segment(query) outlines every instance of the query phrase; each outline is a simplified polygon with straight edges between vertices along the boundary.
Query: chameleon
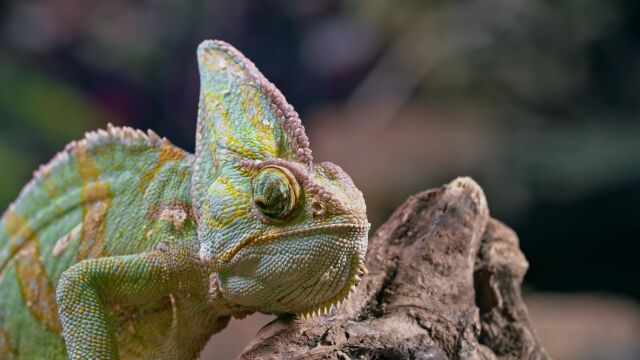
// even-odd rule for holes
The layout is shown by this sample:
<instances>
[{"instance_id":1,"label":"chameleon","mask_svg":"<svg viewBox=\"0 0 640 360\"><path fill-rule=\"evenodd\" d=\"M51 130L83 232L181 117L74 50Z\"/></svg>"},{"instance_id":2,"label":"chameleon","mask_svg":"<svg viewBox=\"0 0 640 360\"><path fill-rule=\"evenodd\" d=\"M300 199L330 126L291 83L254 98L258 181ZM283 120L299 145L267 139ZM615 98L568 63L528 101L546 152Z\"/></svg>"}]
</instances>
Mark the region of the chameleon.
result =
<instances>
[{"instance_id":1,"label":"chameleon","mask_svg":"<svg viewBox=\"0 0 640 360\"><path fill-rule=\"evenodd\" d=\"M314 163L307 135L298 114L277 88L262 75L255 65L227 42L207 39L197 47L200 84L195 153L188 153L153 132L109 125L104 129L86 133L82 140L71 142L46 165L42 165L0 219L0 359L187 359L197 357L210 337L225 327L232 316L241 318L253 312L314 316L334 310L353 292L366 271L364 260L370 227L362 192L339 166L329 162Z\"/></svg>"}]
</instances>

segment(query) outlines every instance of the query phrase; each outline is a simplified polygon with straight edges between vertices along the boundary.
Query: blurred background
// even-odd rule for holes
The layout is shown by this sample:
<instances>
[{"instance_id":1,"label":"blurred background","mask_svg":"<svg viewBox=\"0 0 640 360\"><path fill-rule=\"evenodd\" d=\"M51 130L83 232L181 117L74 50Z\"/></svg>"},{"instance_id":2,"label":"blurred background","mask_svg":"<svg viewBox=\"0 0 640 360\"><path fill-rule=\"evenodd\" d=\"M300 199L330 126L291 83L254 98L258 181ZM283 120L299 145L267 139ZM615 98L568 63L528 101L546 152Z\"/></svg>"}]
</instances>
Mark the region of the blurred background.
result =
<instances>
[{"instance_id":1,"label":"blurred background","mask_svg":"<svg viewBox=\"0 0 640 360\"><path fill-rule=\"evenodd\" d=\"M106 126L106 122L153 130L193 152L199 84L195 50L201 39L220 38L240 49L279 88L302 116L316 159L340 163L366 195L370 220L377 228L409 194L439 186L459 175L472 175L485 189L493 216L515 228L531 267L525 280L525 293L535 325L549 353L557 359L640 359L640 263L638 259L640 215L640 1L569 0L349 1L327 0L295 1L43 0L0 0L0 211L13 201L33 170L86 131ZM232 320L231 326L213 339L201 358L232 359L271 317L256 315L244 320Z\"/></svg>"}]
</instances>

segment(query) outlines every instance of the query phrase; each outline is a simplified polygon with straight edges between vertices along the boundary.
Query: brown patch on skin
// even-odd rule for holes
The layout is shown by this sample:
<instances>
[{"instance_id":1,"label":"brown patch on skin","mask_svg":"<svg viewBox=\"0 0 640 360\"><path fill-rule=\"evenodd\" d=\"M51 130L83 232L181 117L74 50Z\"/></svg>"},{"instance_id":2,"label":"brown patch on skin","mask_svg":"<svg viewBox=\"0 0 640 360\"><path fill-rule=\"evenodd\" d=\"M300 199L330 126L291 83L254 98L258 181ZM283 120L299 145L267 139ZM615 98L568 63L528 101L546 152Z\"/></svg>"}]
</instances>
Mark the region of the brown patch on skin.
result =
<instances>
[{"instance_id":1,"label":"brown patch on skin","mask_svg":"<svg viewBox=\"0 0 640 360\"><path fill-rule=\"evenodd\" d=\"M63 236L57 240L52 251L53 256L56 257L60 256L67 248L71 243L71 241L75 239L80 233L82 228L82 223L76 226L67 234Z\"/></svg>"},{"instance_id":2,"label":"brown patch on skin","mask_svg":"<svg viewBox=\"0 0 640 360\"><path fill-rule=\"evenodd\" d=\"M55 290L47 275L40 258L38 241L31 241L19 252L16 264L16 279L19 285L21 293L26 305L33 316L45 326L47 330L56 333L60 333L62 329L58 316L58 310L55 298Z\"/></svg>"},{"instance_id":3,"label":"brown patch on skin","mask_svg":"<svg viewBox=\"0 0 640 360\"><path fill-rule=\"evenodd\" d=\"M81 242L77 252L77 259L80 260L90 257L99 257L107 255L105 248L106 219L111 203L112 197L108 183L99 180L99 171L89 153L86 144L82 142L78 144L75 152L78 164L78 171L83 182L83 186L81 190L81 202L83 205L83 216L81 232Z\"/></svg>"},{"instance_id":4,"label":"brown patch on skin","mask_svg":"<svg viewBox=\"0 0 640 360\"><path fill-rule=\"evenodd\" d=\"M180 160L184 158L187 154L183 150L177 147L172 145L168 140L164 140L160 149L159 157L155 165L149 171L142 175L139 186L139 192L144 193L148 184L157 174L160 170L167 162Z\"/></svg>"},{"instance_id":5,"label":"brown patch on skin","mask_svg":"<svg viewBox=\"0 0 640 360\"><path fill-rule=\"evenodd\" d=\"M17 357L18 353L17 349L16 349L11 346L10 339L10 335L6 330L1 327L0 328L0 357L4 358L5 356L10 355Z\"/></svg>"},{"instance_id":6,"label":"brown patch on skin","mask_svg":"<svg viewBox=\"0 0 640 360\"><path fill-rule=\"evenodd\" d=\"M187 220L195 218L192 207L187 203L177 200L168 203L159 205L152 208L147 217L154 220L168 221L172 223L177 232L181 232Z\"/></svg>"},{"instance_id":7,"label":"brown patch on skin","mask_svg":"<svg viewBox=\"0 0 640 360\"><path fill-rule=\"evenodd\" d=\"M172 222L173 226L179 233L182 229L187 217L187 213L181 209L166 209L161 212L159 220L169 221Z\"/></svg>"}]
</instances>

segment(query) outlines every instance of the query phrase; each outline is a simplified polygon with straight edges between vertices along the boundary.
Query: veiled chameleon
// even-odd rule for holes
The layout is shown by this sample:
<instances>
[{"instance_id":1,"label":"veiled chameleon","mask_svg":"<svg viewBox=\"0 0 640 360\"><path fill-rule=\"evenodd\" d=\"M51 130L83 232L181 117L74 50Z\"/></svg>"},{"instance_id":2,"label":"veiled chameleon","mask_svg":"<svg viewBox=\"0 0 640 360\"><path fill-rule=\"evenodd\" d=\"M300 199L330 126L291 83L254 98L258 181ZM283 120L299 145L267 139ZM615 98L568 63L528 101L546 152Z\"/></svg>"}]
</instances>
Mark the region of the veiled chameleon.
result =
<instances>
[{"instance_id":1,"label":"veiled chameleon","mask_svg":"<svg viewBox=\"0 0 640 360\"><path fill-rule=\"evenodd\" d=\"M340 303L357 284L365 269L363 263L369 227L363 197L348 175L333 163L313 163L309 142L297 114L280 93L240 52L222 41L204 41L198 48L201 88L195 155L185 152L154 133L115 127L88 133L84 139L71 143L49 163L41 167L0 220L0 359L71 358L101 359L118 358L184 359L196 357L210 336L226 326L230 316L240 316L251 312L313 314Z\"/></svg>"}]
</instances>

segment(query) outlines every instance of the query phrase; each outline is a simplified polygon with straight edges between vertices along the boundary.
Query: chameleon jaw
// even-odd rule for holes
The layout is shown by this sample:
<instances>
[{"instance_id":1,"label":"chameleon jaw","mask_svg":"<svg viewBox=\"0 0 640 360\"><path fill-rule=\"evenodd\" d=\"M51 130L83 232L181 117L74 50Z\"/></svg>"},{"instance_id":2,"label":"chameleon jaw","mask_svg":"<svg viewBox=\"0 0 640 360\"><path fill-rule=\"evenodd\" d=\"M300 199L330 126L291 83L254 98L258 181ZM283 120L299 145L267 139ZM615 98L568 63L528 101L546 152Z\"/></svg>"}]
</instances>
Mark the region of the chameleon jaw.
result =
<instances>
[{"instance_id":1,"label":"chameleon jaw","mask_svg":"<svg viewBox=\"0 0 640 360\"><path fill-rule=\"evenodd\" d=\"M355 292L357 287L362 280L362 276L363 276L369 273L364 263L364 259L362 253L357 253L354 257L351 266L351 275L349 279L345 284L340 291L339 291L330 299L314 306L310 309L296 313L305 319L309 319L329 313L334 307L337 308Z\"/></svg>"},{"instance_id":2,"label":"chameleon jaw","mask_svg":"<svg viewBox=\"0 0 640 360\"><path fill-rule=\"evenodd\" d=\"M261 312L278 314L287 313L294 313L308 318L322 314L339 305L355 291L357 285L361 282L361 276L367 273L364 263L364 255L366 247L367 235L370 225L357 223L344 223L342 224L326 224L297 229L282 231L261 236L248 237L219 257L217 266L221 265L216 272L219 274L234 269L238 262L242 260L243 249L253 244L277 241L288 241L311 234L337 233L342 235L338 241L355 241L349 247L349 255L340 266L342 275L335 274L323 281L329 281L335 285L322 289L313 303L309 298L303 301L291 299L284 302L275 299L270 303L257 302L257 303L246 302L241 295L222 283L221 292L226 299ZM274 289L263 288L255 291L265 291L272 294L267 297L273 296ZM257 293L252 293L251 298L263 298ZM334 243L334 246L342 247L347 244ZM251 276L247 274L242 276Z\"/></svg>"}]
</instances>

